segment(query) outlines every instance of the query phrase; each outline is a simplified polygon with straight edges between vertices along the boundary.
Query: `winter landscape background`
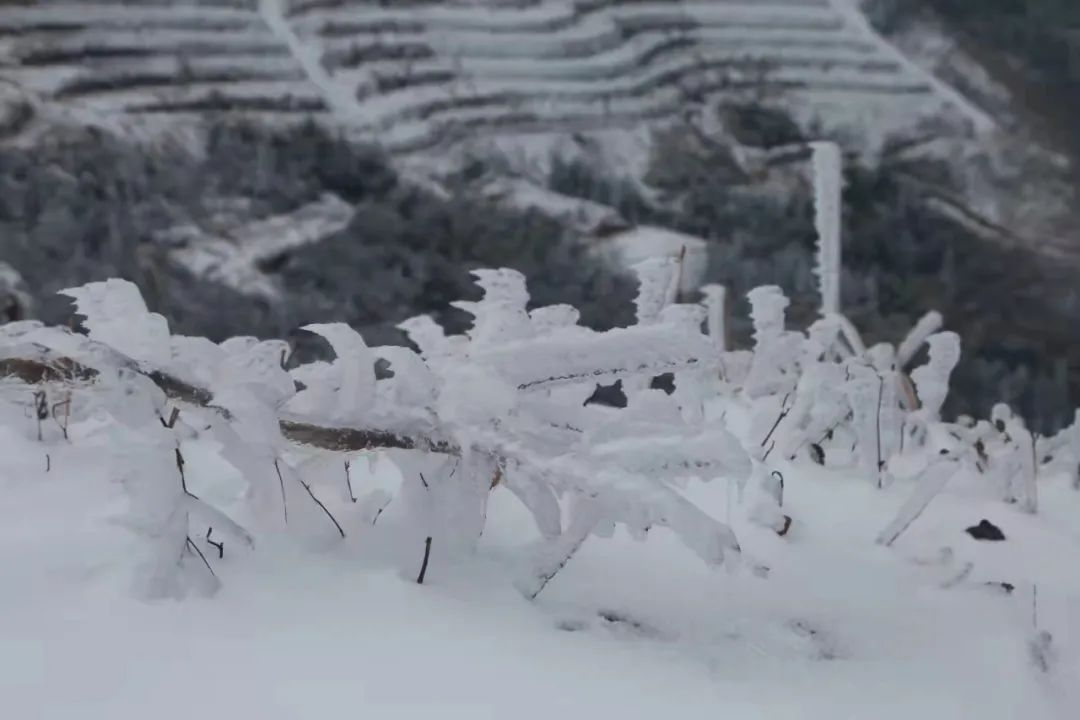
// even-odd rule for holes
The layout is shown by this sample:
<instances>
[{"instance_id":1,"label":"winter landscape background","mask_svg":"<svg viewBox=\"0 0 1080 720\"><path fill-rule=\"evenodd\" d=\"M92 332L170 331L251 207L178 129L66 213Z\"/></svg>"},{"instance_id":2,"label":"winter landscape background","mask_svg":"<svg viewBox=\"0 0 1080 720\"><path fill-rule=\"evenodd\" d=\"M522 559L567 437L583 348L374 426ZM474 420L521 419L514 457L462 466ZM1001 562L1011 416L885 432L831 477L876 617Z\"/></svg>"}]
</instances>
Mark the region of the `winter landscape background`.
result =
<instances>
[{"instance_id":1,"label":"winter landscape background","mask_svg":"<svg viewBox=\"0 0 1080 720\"><path fill-rule=\"evenodd\" d=\"M1080 508L1080 220L1077 209L1080 6L1066 0L20 0L0 2L0 635L0 706L14 717L311 717L347 710L388 717L655 715L682 717L1074 717L1077 707Z\"/></svg>"}]
</instances>

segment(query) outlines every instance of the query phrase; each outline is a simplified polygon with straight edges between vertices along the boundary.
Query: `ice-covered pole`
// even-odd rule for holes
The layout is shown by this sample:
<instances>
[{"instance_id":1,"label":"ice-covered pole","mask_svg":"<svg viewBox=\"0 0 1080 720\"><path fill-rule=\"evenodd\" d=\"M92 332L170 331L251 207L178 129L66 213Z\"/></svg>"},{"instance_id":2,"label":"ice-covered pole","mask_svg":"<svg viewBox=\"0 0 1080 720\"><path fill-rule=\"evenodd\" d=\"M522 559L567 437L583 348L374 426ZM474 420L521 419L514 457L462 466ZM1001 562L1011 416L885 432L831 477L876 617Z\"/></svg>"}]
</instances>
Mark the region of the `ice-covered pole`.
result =
<instances>
[{"instance_id":1,"label":"ice-covered pole","mask_svg":"<svg viewBox=\"0 0 1080 720\"><path fill-rule=\"evenodd\" d=\"M840 313L841 223L842 159L839 147L834 142L816 142L811 144L813 152L812 160L814 177L815 203L815 225L818 236L817 257L817 272L822 299L821 312L823 317Z\"/></svg>"}]
</instances>

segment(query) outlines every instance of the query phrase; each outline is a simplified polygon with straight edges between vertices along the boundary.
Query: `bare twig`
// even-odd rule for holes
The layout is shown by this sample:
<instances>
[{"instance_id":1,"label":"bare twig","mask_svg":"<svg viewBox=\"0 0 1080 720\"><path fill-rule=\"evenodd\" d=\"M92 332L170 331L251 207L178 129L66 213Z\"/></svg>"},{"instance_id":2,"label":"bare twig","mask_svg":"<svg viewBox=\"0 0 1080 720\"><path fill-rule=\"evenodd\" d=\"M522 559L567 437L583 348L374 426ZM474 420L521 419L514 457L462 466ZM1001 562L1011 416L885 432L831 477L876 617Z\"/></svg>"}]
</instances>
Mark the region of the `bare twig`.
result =
<instances>
[{"instance_id":1,"label":"bare twig","mask_svg":"<svg viewBox=\"0 0 1080 720\"><path fill-rule=\"evenodd\" d=\"M332 522L342 538L346 538L346 534L342 527L335 517L317 497L313 492L309 484L298 478L298 482L307 492L312 499L327 516Z\"/></svg>"},{"instance_id":2,"label":"bare twig","mask_svg":"<svg viewBox=\"0 0 1080 720\"><path fill-rule=\"evenodd\" d=\"M202 561L212 576L216 578L216 574L212 568L204 554L192 540L190 536L186 536L186 546L194 551Z\"/></svg>"},{"instance_id":3,"label":"bare twig","mask_svg":"<svg viewBox=\"0 0 1080 720\"><path fill-rule=\"evenodd\" d=\"M279 481L280 490L283 504L284 523L288 524L288 516L286 496L283 477L279 465L278 459L274 459L274 465Z\"/></svg>"},{"instance_id":4,"label":"bare twig","mask_svg":"<svg viewBox=\"0 0 1080 720\"><path fill-rule=\"evenodd\" d=\"M351 502L356 503L358 499L355 495L352 488L350 470L351 464L350 460L346 459L344 461L344 468L347 488Z\"/></svg>"},{"instance_id":5,"label":"bare twig","mask_svg":"<svg viewBox=\"0 0 1080 720\"><path fill-rule=\"evenodd\" d=\"M760 445L762 448L766 445L782 421L790 412L790 408L786 407L790 393L786 393L782 401L781 408L781 412L768 433L762 441Z\"/></svg>"},{"instance_id":6,"label":"bare twig","mask_svg":"<svg viewBox=\"0 0 1080 720\"><path fill-rule=\"evenodd\" d=\"M159 415L159 420L163 426L169 429L174 428L179 416L179 408L173 407L168 421Z\"/></svg>"},{"instance_id":7,"label":"bare twig","mask_svg":"<svg viewBox=\"0 0 1080 720\"><path fill-rule=\"evenodd\" d=\"M219 559L223 559L224 551L224 541L216 542L211 539L212 530L213 528L209 526L206 536L206 542L210 545L214 547L218 550Z\"/></svg>"},{"instance_id":8,"label":"bare twig","mask_svg":"<svg viewBox=\"0 0 1080 720\"><path fill-rule=\"evenodd\" d=\"M42 421L49 416L49 411L46 392L44 390L34 391L34 410L37 423L37 439L40 443L43 438Z\"/></svg>"},{"instance_id":9,"label":"bare twig","mask_svg":"<svg viewBox=\"0 0 1080 720\"><path fill-rule=\"evenodd\" d=\"M186 484L186 478L184 470L185 461L178 445L174 450L175 454L175 460L180 476L182 489L185 495L191 495L194 497L188 490Z\"/></svg>"},{"instance_id":10,"label":"bare twig","mask_svg":"<svg viewBox=\"0 0 1080 720\"><path fill-rule=\"evenodd\" d=\"M71 391L68 389L65 399L52 405L50 413L53 419L60 428L64 439L69 441L68 428L70 421L70 415L72 398ZM57 408L64 407L63 422L57 415Z\"/></svg>"},{"instance_id":11,"label":"bare twig","mask_svg":"<svg viewBox=\"0 0 1080 720\"><path fill-rule=\"evenodd\" d=\"M417 584L423 584L425 578L429 560L432 543L432 537L428 536L425 540L425 549L421 568L417 578Z\"/></svg>"}]
</instances>

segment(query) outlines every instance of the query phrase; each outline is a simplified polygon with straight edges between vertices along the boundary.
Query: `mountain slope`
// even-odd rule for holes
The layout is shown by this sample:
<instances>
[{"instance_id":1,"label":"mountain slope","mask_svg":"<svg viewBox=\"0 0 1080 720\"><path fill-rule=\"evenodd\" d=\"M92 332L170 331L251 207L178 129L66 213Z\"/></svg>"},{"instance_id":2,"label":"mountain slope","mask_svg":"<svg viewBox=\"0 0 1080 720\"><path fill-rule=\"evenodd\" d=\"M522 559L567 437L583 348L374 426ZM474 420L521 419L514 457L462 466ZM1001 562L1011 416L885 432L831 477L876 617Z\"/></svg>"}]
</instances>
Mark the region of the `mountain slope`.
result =
<instances>
[{"instance_id":1,"label":"mountain slope","mask_svg":"<svg viewBox=\"0 0 1080 720\"><path fill-rule=\"evenodd\" d=\"M388 4L371 1L247 0L166 3L150 0L121 2L41 0L32 4L0 7L0 61L4 78L26 90L37 103L83 119L126 128L191 121L192 112L241 111L279 119L302 112L398 150L415 150L481 134L626 126L681 115L689 99L780 92L830 125L873 126L876 132L909 126L920 118L945 110L984 126L986 119L949 89L903 59L867 27L858 12L837 0L698 1L624 0Z\"/></svg>"},{"instance_id":2,"label":"mountain slope","mask_svg":"<svg viewBox=\"0 0 1080 720\"><path fill-rule=\"evenodd\" d=\"M890 33L887 43L849 0L467 0L440 2L225 0L36 1L0 3L0 250L33 290L40 314L61 322L52 291L109 274L131 278L178 327L216 337L243 332L286 336L304 322L335 320L387 329L411 313L434 311L467 287L467 269L475 264L516 266L552 293L547 299L582 303L589 321L615 322L625 295L611 276L583 259L608 243L607 233L639 223L697 236L708 242L706 281L726 283L734 300L755 284L780 284L793 299L795 322L809 321L816 307L805 164L775 147L830 137L846 148L844 309L870 337L885 336L934 308L970 343L959 383L964 411L984 413L991 398L1005 397L1047 430L1066 418L1080 389L1080 356L1071 330L1079 320L1080 243L1074 163L1043 142L1021 115L1023 93L997 94L991 76L974 57L949 52L964 63L937 63L933 45L955 40L949 30ZM243 296L179 257L242 257L247 230L300 218L324 193L337 194L356 210L314 225L327 233L282 232L305 241L243 266L278 291L273 298ZM612 221L587 229L486 192L506 177L529 192L557 190L571 206L593 201L608 207ZM370 142L389 152L392 167L367 147Z\"/></svg>"}]
</instances>

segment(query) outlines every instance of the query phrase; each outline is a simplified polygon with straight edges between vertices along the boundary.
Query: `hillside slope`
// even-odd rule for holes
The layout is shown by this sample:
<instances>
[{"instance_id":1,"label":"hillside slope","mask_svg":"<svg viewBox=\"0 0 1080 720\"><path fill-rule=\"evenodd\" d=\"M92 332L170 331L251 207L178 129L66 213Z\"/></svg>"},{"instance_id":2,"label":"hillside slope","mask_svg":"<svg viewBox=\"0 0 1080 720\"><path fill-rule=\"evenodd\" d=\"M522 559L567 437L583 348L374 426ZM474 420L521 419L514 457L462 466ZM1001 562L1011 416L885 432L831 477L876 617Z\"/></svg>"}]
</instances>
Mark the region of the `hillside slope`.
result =
<instances>
[{"instance_id":1,"label":"hillside slope","mask_svg":"<svg viewBox=\"0 0 1080 720\"><path fill-rule=\"evenodd\" d=\"M552 0L471 3L280 0L88 1L43 0L0 8L0 63L5 79L26 91L34 108L112 127L147 129L191 120L194 113L242 111L274 118L311 115L398 150L418 150L481 134L631 126L680 115L691 96L708 100L742 93L785 92L795 104L835 125L874 127L877 132L906 127L948 105L960 116L986 126L979 112L885 45L849 6L837 0L698 1Z\"/></svg>"},{"instance_id":2,"label":"hillside slope","mask_svg":"<svg viewBox=\"0 0 1080 720\"><path fill-rule=\"evenodd\" d=\"M302 322L334 319L383 330L412 313L439 309L466 286L469 266L513 265L553 292L547 299L582 303L589 321L617 322L628 297L585 258L613 232L639 223L700 237L709 243L705 281L726 283L734 299L754 284L779 283L794 298L798 322L813 308L812 223L804 163L772 153L777 146L831 137L847 149L844 308L870 337L884 336L935 308L971 343L960 385L963 411L986 413L991 397L1004 397L1049 429L1070 415L1070 396L1080 396L1080 355L1071 330L1080 319L1080 244L1074 163L1022 113L1024 94L1004 91L975 52L953 52L964 36L920 20L923 5L892 4L908 24L871 26L852 0L408 0L181 0L20 0L0 6L0 252L27 280L40 312L60 322L51 297L56 289L112 274L131 278L178 327L216 337L243 332L287 336ZM528 194L558 192L568 207L600 203L611 220L588 229L487 191L509 177ZM250 294L222 282L235 270L275 292ZM290 240L266 243L249 256L251 234L277 227ZM301 227L311 208L335 208L329 218Z\"/></svg>"}]
</instances>

